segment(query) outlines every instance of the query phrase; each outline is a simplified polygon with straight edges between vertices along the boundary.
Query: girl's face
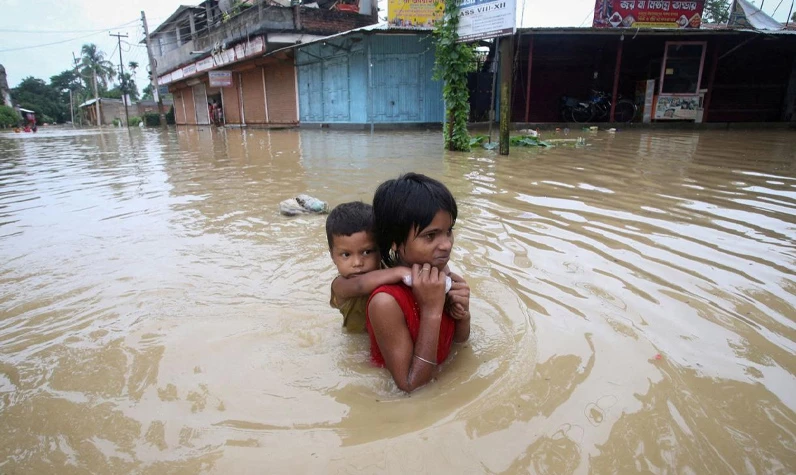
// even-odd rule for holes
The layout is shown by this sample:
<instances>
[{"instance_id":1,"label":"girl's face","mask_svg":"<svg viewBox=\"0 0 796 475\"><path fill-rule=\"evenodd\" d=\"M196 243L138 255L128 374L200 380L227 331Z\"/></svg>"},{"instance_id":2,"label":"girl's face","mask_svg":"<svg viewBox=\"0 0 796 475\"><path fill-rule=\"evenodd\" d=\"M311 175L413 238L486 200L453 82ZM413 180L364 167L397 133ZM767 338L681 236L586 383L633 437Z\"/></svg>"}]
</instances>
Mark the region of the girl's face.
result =
<instances>
[{"instance_id":1,"label":"girl's face","mask_svg":"<svg viewBox=\"0 0 796 475\"><path fill-rule=\"evenodd\" d=\"M402 264L410 266L414 264L423 264L428 263L442 271L448 263L454 241L453 228L454 223L451 214L441 209L436 214L433 220L426 228L420 230L416 228L410 231L405 242L397 246L396 251Z\"/></svg>"}]
</instances>

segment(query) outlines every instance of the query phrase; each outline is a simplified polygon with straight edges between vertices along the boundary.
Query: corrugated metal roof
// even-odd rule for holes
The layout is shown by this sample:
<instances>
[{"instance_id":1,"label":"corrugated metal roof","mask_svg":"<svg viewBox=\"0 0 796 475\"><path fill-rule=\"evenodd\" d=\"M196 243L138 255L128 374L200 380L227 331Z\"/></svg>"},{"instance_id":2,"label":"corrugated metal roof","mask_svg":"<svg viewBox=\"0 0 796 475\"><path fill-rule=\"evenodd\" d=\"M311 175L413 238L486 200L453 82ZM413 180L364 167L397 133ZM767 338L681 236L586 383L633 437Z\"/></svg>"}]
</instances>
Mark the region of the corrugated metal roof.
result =
<instances>
[{"instance_id":1,"label":"corrugated metal roof","mask_svg":"<svg viewBox=\"0 0 796 475\"><path fill-rule=\"evenodd\" d=\"M99 98L100 103L105 102L113 102L122 103L122 99L103 98ZM93 104L95 103L96 99L91 99L79 105L78 107L82 107Z\"/></svg>"},{"instance_id":2,"label":"corrugated metal roof","mask_svg":"<svg viewBox=\"0 0 796 475\"><path fill-rule=\"evenodd\" d=\"M694 35L742 34L787 35L796 35L796 30L783 29L779 30L760 30L745 28L735 28L724 25L703 25L702 28L694 29L688 28L684 29L666 28L614 28L572 27L535 27L517 28L517 34L567 34L590 35L671 35L673 36ZM417 33L429 33L431 30L395 27L385 23L379 23L343 32L306 42L288 46L266 53L266 56L324 41L359 33L370 33L374 32L398 34Z\"/></svg>"},{"instance_id":3,"label":"corrugated metal roof","mask_svg":"<svg viewBox=\"0 0 796 475\"><path fill-rule=\"evenodd\" d=\"M386 23L378 23L354 29L339 33L316 39L306 42L288 46L267 53L263 56L269 56L281 52L305 46L324 41L359 33L364 33L377 32L397 34L418 33L430 33L432 30L395 27L390 26Z\"/></svg>"},{"instance_id":4,"label":"corrugated metal roof","mask_svg":"<svg viewBox=\"0 0 796 475\"><path fill-rule=\"evenodd\" d=\"M769 31L776 31L785 30L785 26L768 15L759 8L745 0L737 0L734 6L734 10L731 15L729 23L731 24L735 22L739 27L746 27L751 26L754 30Z\"/></svg>"}]
</instances>

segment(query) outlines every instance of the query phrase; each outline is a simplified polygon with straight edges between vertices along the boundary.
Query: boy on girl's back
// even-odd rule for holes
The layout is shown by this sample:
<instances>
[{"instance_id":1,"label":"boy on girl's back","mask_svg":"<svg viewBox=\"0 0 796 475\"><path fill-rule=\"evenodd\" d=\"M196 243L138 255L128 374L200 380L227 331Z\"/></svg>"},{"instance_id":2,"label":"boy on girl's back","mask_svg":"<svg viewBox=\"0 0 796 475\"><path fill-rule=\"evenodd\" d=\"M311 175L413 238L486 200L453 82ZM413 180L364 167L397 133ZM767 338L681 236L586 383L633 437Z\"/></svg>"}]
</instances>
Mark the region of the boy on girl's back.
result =
<instances>
[{"instance_id":1,"label":"boy on girl's back","mask_svg":"<svg viewBox=\"0 0 796 475\"><path fill-rule=\"evenodd\" d=\"M352 202L337 205L326 219L326 231L331 257L340 275L334 279L331 285L331 294L330 305L339 310L344 317L343 325L347 332L364 332L366 328L366 308L368 299L372 291L383 285L400 283L406 276L411 276L411 269L404 267L380 269L380 255L373 233L373 218L371 206L361 202Z\"/></svg>"}]
</instances>

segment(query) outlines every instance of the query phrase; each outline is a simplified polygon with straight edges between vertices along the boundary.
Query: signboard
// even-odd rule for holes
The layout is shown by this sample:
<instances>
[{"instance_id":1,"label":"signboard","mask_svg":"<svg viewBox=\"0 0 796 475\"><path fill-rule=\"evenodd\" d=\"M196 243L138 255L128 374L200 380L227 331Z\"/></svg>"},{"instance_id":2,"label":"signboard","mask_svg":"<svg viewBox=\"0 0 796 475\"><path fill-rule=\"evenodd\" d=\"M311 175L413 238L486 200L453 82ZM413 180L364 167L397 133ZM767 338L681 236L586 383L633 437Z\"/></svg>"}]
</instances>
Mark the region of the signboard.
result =
<instances>
[{"instance_id":1,"label":"signboard","mask_svg":"<svg viewBox=\"0 0 796 475\"><path fill-rule=\"evenodd\" d=\"M695 120L697 115L697 111L700 105L700 95L690 95L686 96L678 95L660 95L658 97L655 112L655 120Z\"/></svg>"},{"instance_id":2,"label":"signboard","mask_svg":"<svg viewBox=\"0 0 796 475\"><path fill-rule=\"evenodd\" d=\"M460 4L459 41L466 42L514 34L516 30L516 0L461 0ZM388 0L388 25L394 27L405 29L418 29L429 30L434 28L436 23L444 16L444 2L436 0Z\"/></svg>"},{"instance_id":3,"label":"signboard","mask_svg":"<svg viewBox=\"0 0 796 475\"><path fill-rule=\"evenodd\" d=\"M232 87L232 75L231 71L216 70L208 72L209 84L210 87Z\"/></svg>"},{"instance_id":4,"label":"signboard","mask_svg":"<svg viewBox=\"0 0 796 475\"><path fill-rule=\"evenodd\" d=\"M167 85L159 85L158 88L158 93L162 95L170 94L169 93L169 89Z\"/></svg>"},{"instance_id":5,"label":"signboard","mask_svg":"<svg viewBox=\"0 0 796 475\"><path fill-rule=\"evenodd\" d=\"M444 11L444 2L433 0L388 0L388 25L401 28L424 29L433 29L436 22L442 18Z\"/></svg>"},{"instance_id":6,"label":"signboard","mask_svg":"<svg viewBox=\"0 0 796 475\"><path fill-rule=\"evenodd\" d=\"M166 84L186 78L195 75L211 68L233 63L248 57L264 53L266 44L263 36L258 36L237 45L231 48L217 52L213 52L211 56L179 69L173 71L158 78L159 83Z\"/></svg>"},{"instance_id":7,"label":"signboard","mask_svg":"<svg viewBox=\"0 0 796 475\"><path fill-rule=\"evenodd\" d=\"M515 0L461 0L460 7L460 19L458 31L459 41L466 42L514 34L516 30L516 9Z\"/></svg>"},{"instance_id":8,"label":"signboard","mask_svg":"<svg viewBox=\"0 0 796 475\"><path fill-rule=\"evenodd\" d=\"M214 58L211 56L201 60L196 63L196 68L197 72L200 72L211 69L215 66L214 62Z\"/></svg>"},{"instance_id":9,"label":"signboard","mask_svg":"<svg viewBox=\"0 0 796 475\"><path fill-rule=\"evenodd\" d=\"M596 0L593 28L699 28L702 23L702 17L705 0L674 1L670 0Z\"/></svg>"},{"instance_id":10,"label":"signboard","mask_svg":"<svg viewBox=\"0 0 796 475\"><path fill-rule=\"evenodd\" d=\"M196 63L194 63L189 65L182 68L183 76L184 77L188 77L196 73L197 72L196 67Z\"/></svg>"}]
</instances>

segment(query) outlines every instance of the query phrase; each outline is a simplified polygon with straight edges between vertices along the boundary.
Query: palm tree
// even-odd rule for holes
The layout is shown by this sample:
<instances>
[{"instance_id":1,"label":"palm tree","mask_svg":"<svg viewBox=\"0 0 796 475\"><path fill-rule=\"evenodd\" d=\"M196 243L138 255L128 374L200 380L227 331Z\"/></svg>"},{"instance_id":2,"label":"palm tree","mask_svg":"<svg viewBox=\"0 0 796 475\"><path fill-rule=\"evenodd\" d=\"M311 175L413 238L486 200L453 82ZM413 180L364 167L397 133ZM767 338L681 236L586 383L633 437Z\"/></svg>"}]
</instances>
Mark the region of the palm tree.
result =
<instances>
[{"instance_id":1,"label":"palm tree","mask_svg":"<svg viewBox=\"0 0 796 475\"><path fill-rule=\"evenodd\" d=\"M111 62L105 59L105 54L97 49L95 44L91 43L89 44L84 44L81 49L81 73L86 82L91 78L93 84L96 109L97 125L101 126L100 108L98 88L98 80L105 89L109 81L117 74Z\"/></svg>"},{"instance_id":2,"label":"palm tree","mask_svg":"<svg viewBox=\"0 0 796 475\"><path fill-rule=\"evenodd\" d=\"M92 78L96 72L98 82L105 88L107 88L108 82L116 76L116 71L114 65L105 58L105 53L98 50L95 44L92 43L88 44L84 44L81 49L81 72L85 78Z\"/></svg>"}]
</instances>

